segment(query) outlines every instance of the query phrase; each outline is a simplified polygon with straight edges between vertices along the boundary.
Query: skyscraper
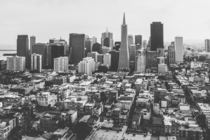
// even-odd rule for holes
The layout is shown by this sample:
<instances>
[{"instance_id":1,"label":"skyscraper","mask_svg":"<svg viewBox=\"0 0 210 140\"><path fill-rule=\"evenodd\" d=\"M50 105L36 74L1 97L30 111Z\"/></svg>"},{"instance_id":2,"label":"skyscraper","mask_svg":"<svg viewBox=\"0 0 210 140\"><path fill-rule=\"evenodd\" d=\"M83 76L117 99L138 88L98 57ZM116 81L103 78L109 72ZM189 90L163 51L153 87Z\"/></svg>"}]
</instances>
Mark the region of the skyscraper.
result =
<instances>
[{"instance_id":1,"label":"skyscraper","mask_svg":"<svg viewBox=\"0 0 210 140\"><path fill-rule=\"evenodd\" d=\"M24 71L25 69L25 57L14 56L12 57L7 57L7 70L14 71Z\"/></svg>"},{"instance_id":2,"label":"skyscraper","mask_svg":"<svg viewBox=\"0 0 210 140\"><path fill-rule=\"evenodd\" d=\"M133 37L132 35L128 35L128 47L130 48L131 45L134 44Z\"/></svg>"},{"instance_id":3,"label":"skyscraper","mask_svg":"<svg viewBox=\"0 0 210 140\"><path fill-rule=\"evenodd\" d=\"M130 70L129 63L129 54L127 38L127 26L125 20L125 15L124 13L123 22L123 23L121 27L121 46L119 59L118 70Z\"/></svg>"},{"instance_id":4,"label":"skyscraper","mask_svg":"<svg viewBox=\"0 0 210 140\"><path fill-rule=\"evenodd\" d=\"M87 55L87 57L92 57L96 63L97 61L98 63L97 58L98 52L89 52Z\"/></svg>"},{"instance_id":5,"label":"skyscraper","mask_svg":"<svg viewBox=\"0 0 210 140\"><path fill-rule=\"evenodd\" d=\"M130 68L133 72L135 70L135 66L136 56L136 45L135 44L131 44L130 47Z\"/></svg>"},{"instance_id":6,"label":"skyscraper","mask_svg":"<svg viewBox=\"0 0 210 140\"><path fill-rule=\"evenodd\" d=\"M119 51L113 50L109 52L111 55L111 65L110 70L113 71L117 71L118 70L119 56Z\"/></svg>"},{"instance_id":7,"label":"skyscraper","mask_svg":"<svg viewBox=\"0 0 210 140\"><path fill-rule=\"evenodd\" d=\"M183 57L184 53L183 50L184 52L183 45L183 38L181 37L175 37L175 61L179 63L182 63L183 61Z\"/></svg>"},{"instance_id":8,"label":"skyscraper","mask_svg":"<svg viewBox=\"0 0 210 140\"><path fill-rule=\"evenodd\" d=\"M102 48L101 44L97 43L94 43L92 49L92 51L95 51L99 53L100 54L102 54Z\"/></svg>"},{"instance_id":9,"label":"skyscraper","mask_svg":"<svg viewBox=\"0 0 210 140\"><path fill-rule=\"evenodd\" d=\"M153 22L151 25L151 51L156 51L158 47L159 48L164 48L164 45L163 41L164 43L163 36L163 24L160 22Z\"/></svg>"},{"instance_id":10,"label":"skyscraper","mask_svg":"<svg viewBox=\"0 0 210 140\"><path fill-rule=\"evenodd\" d=\"M140 35L135 35L135 40L136 50L140 49L142 44L142 36Z\"/></svg>"},{"instance_id":11,"label":"skyscraper","mask_svg":"<svg viewBox=\"0 0 210 140\"><path fill-rule=\"evenodd\" d=\"M113 33L109 32L108 33L108 29L106 32L102 33L102 35L101 42L102 46L111 47L112 50L113 44Z\"/></svg>"},{"instance_id":12,"label":"skyscraper","mask_svg":"<svg viewBox=\"0 0 210 140\"><path fill-rule=\"evenodd\" d=\"M31 50L32 52L32 47L36 42L36 37L35 36L31 36L30 39L30 54L32 54L32 53Z\"/></svg>"},{"instance_id":13,"label":"skyscraper","mask_svg":"<svg viewBox=\"0 0 210 140\"><path fill-rule=\"evenodd\" d=\"M169 66L171 64L175 64L175 48L173 44L172 43L169 47L168 45L168 60Z\"/></svg>"},{"instance_id":14,"label":"skyscraper","mask_svg":"<svg viewBox=\"0 0 210 140\"><path fill-rule=\"evenodd\" d=\"M206 39L205 42L205 50L206 52L210 52L210 39Z\"/></svg>"},{"instance_id":15,"label":"skyscraper","mask_svg":"<svg viewBox=\"0 0 210 140\"><path fill-rule=\"evenodd\" d=\"M87 56L87 52L88 53L92 51L91 40L89 37L86 37L85 42L85 56Z\"/></svg>"},{"instance_id":16,"label":"skyscraper","mask_svg":"<svg viewBox=\"0 0 210 140\"><path fill-rule=\"evenodd\" d=\"M43 71L42 70L42 55L33 53L32 55L31 53L31 70L35 70L39 72Z\"/></svg>"},{"instance_id":17,"label":"skyscraper","mask_svg":"<svg viewBox=\"0 0 210 140\"><path fill-rule=\"evenodd\" d=\"M42 55L42 67L45 68L46 68L47 60L46 62L47 58L47 45L44 43L37 43L33 45L31 49L31 53L33 54L33 53Z\"/></svg>"},{"instance_id":18,"label":"skyscraper","mask_svg":"<svg viewBox=\"0 0 210 140\"><path fill-rule=\"evenodd\" d=\"M30 69L28 68L30 68L30 64L29 51L29 44L28 35L18 35L17 42L17 56L21 56L25 57L26 61L26 68Z\"/></svg>"},{"instance_id":19,"label":"skyscraper","mask_svg":"<svg viewBox=\"0 0 210 140\"><path fill-rule=\"evenodd\" d=\"M80 34L72 33L74 34L70 34L69 43L70 48L72 48L71 56L71 60L73 64L77 64L81 61L82 61L85 56L85 34Z\"/></svg>"},{"instance_id":20,"label":"skyscraper","mask_svg":"<svg viewBox=\"0 0 210 140\"><path fill-rule=\"evenodd\" d=\"M136 55L136 71L138 72L145 73L146 67L146 50L144 48L140 48L142 49L137 50Z\"/></svg>"}]
</instances>

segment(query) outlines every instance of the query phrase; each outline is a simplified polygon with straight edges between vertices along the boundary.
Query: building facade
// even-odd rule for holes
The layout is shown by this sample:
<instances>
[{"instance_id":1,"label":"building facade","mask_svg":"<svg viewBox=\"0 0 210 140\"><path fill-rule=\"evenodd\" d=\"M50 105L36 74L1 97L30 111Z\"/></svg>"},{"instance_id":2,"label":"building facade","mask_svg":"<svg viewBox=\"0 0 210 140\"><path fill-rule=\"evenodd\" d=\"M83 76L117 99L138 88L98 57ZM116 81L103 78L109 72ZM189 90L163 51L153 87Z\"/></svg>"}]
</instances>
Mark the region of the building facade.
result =
<instances>
[{"instance_id":1,"label":"building facade","mask_svg":"<svg viewBox=\"0 0 210 140\"><path fill-rule=\"evenodd\" d=\"M57 72L64 72L68 70L68 57L57 57L59 58L54 58L54 71Z\"/></svg>"},{"instance_id":2,"label":"building facade","mask_svg":"<svg viewBox=\"0 0 210 140\"><path fill-rule=\"evenodd\" d=\"M121 27L121 43L120 54L119 59L118 70L127 70L129 71L130 70L129 61L130 63L129 58L129 52L128 48L127 33L127 26L125 20L125 15L124 13L123 23Z\"/></svg>"},{"instance_id":3,"label":"building facade","mask_svg":"<svg viewBox=\"0 0 210 140\"><path fill-rule=\"evenodd\" d=\"M146 72L148 72L157 73L158 71L158 62L157 58L159 55L160 54L156 51L147 51L146 56Z\"/></svg>"},{"instance_id":4,"label":"building facade","mask_svg":"<svg viewBox=\"0 0 210 140\"><path fill-rule=\"evenodd\" d=\"M15 57L7 57L7 70L14 71L24 71L25 69L25 64L26 66L25 61L26 63L25 57L17 56L13 56Z\"/></svg>"},{"instance_id":5,"label":"building facade","mask_svg":"<svg viewBox=\"0 0 210 140\"><path fill-rule=\"evenodd\" d=\"M75 34L70 34L69 43L70 43L69 45L72 50L71 55L71 62L74 64L78 64L85 56L85 34L79 34L73 33Z\"/></svg>"},{"instance_id":6,"label":"building facade","mask_svg":"<svg viewBox=\"0 0 210 140\"><path fill-rule=\"evenodd\" d=\"M30 64L29 49L29 42L28 35L18 35L17 42L17 56L20 56L25 57L26 64L26 68L30 69L28 68L30 68Z\"/></svg>"},{"instance_id":7,"label":"building facade","mask_svg":"<svg viewBox=\"0 0 210 140\"><path fill-rule=\"evenodd\" d=\"M206 39L205 42L205 50L206 52L210 52L210 39Z\"/></svg>"},{"instance_id":8,"label":"building facade","mask_svg":"<svg viewBox=\"0 0 210 140\"><path fill-rule=\"evenodd\" d=\"M119 56L119 51L114 50L109 52L111 55L111 63L110 70L113 71L117 71L118 70Z\"/></svg>"},{"instance_id":9,"label":"building facade","mask_svg":"<svg viewBox=\"0 0 210 140\"><path fill-rule=\"evenodd\" d=\"M42 55L33 53L32 55L31 53L31 70L35 70L39 72L43 71L42 70Z\"/></svg>"},{"instance_id":10,"label":"building facade","mask_svg":"<svg viewBox=\"0 0 210 140\"><path fill-rule=\"evenodd\" d=\"M102 46L111 47L112 50L113 44L113 33L109 32L108 33L108 29L106 32L102 33L101 42Z\"/></svg>"},{"instance_id":11,"label":"building facade","mask_svg":"<svg viewBox=\"0 0 210 140\"><path fill-rule=\"evenodd\" d=\"M32 46L31 51L32 55L33 53L42 55L42 67L45 68L46 68L46 66L47 60L46 62L47 58L47 53L46 55L47 51L47 45L44 43L37 43L33 45Z\"/></svg>"},{"instance_id":12,"label":"building facade","mask_svg":"<svg viewBox=\"0 0 210 140\"><path fill-rule=\"evenodd\" d=\"M175 64L175 49L174 45L170 45L169 47L168 45L168 60L169 66L171 64Z\"/></svg>"},{"instance_id":13,"label":"building facade","mask_svg":"<svg viewBox=\"0 0 210 140\"><path fill-rule=\"evenodd\" d=\"M136 50L140 49L142 44L142 36L141 35L137 35L136 34L135 39Z\"/></svg>"},{"instance_id":14,"label":"building facade","mask_svg":"<svg viewBox=\"0 0 210 140\"><path fill-rule=\"evenodd\" d=\"M103 59L103 64L109 67L111 66L111 55L109 53L105 53L107 54L104 54Z\"/></svg>"},{"instance_id":15,"label":"building facade","mask_svg":"<svg viewBox=\"0 0 210 140\"><path fill-rule=\"evenodd\" d=\"M96 71L95 70L95 62L93 58L91 57L85 57L87 58L83 58L83 60L78 63L78 71L79 73L83 73L88 75L92 75L92 72Z\"/></svg>"},{"instance_id":16,"label":"building facade","mask_svg":"<svg viewBox=\"0 0 210 140\"><path fill-rule=\"evenodd\" d=\"M164 41L163 36L164 38L163 33L163 24L160 22L153 22L151 25L151 51L157 51L157 48L164 48L164 43L163 43Z\"/></svg>"},{"instance_id":17,"label":"building facade","mask_svg":"<svg viewBox=\"0 0 210 140\"><path fill-rule=\"evenodd\" d=\"M142 49L137 50L136 53L137 53L136 56L136 71L138 72L145 73L146 67L146 50L142 48Z\"/></svg>"},{"instance_id":18,"label":"building facade","mask_svg":"<svg viewBox=\"0 0 210 140\"><path fill-rule=\"evenodd\" d=\"M183 61L184 50L183 47L183 37L175 37L175 62L178 63L182 63Z\"/></svg>"}]
</instances>

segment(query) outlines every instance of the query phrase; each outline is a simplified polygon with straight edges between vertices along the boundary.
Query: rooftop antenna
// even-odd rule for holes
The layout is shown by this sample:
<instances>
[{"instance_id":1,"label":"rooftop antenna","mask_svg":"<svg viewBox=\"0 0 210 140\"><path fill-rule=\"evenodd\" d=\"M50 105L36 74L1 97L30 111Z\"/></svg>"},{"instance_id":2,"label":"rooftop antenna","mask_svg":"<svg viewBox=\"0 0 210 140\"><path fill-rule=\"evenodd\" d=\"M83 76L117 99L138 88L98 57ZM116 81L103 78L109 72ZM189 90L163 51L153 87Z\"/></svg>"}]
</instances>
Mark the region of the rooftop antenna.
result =
<instances>
[{"instance_id":1,"label":"rooftop antenna","mask_svg":"<svg viewBox=\"0 0 210 140\"><path fill-rule=\"evenodd\" d=\"M108 37L108 27L106 27L106 37Z\"/></svg>"}]
</instances>

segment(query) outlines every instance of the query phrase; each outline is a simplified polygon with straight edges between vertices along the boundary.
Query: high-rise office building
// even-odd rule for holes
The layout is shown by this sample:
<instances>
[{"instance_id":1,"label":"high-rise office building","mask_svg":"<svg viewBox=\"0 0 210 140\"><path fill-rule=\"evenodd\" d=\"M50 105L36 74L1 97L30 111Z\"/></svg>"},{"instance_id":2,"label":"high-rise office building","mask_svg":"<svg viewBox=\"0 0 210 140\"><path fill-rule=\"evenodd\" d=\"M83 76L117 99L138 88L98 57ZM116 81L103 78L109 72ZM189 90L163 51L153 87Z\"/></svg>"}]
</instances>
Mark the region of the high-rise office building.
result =
<instances>
[{"instance_id":1,"label":"high-rise office building","mask_svg":"<svg viewBox=\"0 0 210 140\"><path fill-rule=\"evenodd\" d=\"M111 55L111 62L110 71L117 71L118 70L119 56L119 51L114 50L109 52Z\"/></svg>"},{"instance_id":2,"label":"high-rise office building","mask_svg":"<svg viewBox=\"0 0 210 140\"><path fill-rule=\"evenodd\" d=\"M183 37L175 37L175 59L176 63L182 63L183 61L184 50L183 47Z\"/></svg>"},{"instance_id":3,"label":"high-rise office building","mask_svg":"<svg viewBox=\"0 0 210 140\"><path fill-rule=\"evenodd\" d=\"M29 42L28 35L18 35L17 42L17 56L21 56L25 57L26 64L26 68L28 69L30 68L30 64L29 49Z\"/></svg>"},{"instance_id":4,"label":"high-rise office building","mask_svg":"<svg viewBox=\"0 0 210 140\"><path fill-rule=\"evenodd\" d=\"M108 67L112 66L111 65L111 55L109 53L105 53L107 54L104 54L103 60L103 64L107 66Z\"/></svg>"},{"instance_id":5,"label":"high-rise office building","mask_svg":"<svg viewBox=\"0 0 210 140\"><path fill-rule=\"evenodd\" d=\"M128 35L128 47L130 48L131 45L134 44L133 37L133 35Z\"/></svg>"},{"instance_id":6,"label":"high-rise office building","mask_svg":"<svg viewBox=\"0 0 210 140\"><path fill-rule=\"evenodd\" d=\"M91 39L88 37L86 37L85 42L85 55L86 57L88 53L91 52L92 52Z\"/></svg>"},{"instance_id":7,"label":"high-rise office building","mask_svg":"<svg viewBox=\"0 0 210 140\"><path fill-rule=\"evenodd\" d=\"M136 55L136 45L135 44L131 44L130 47L130 68L133 72L135 69Z\"/></svg>"},{"instance_id":8,"label":"high-rise office building","mask_svg":"<svg viewBox=\"0 0 210 140\"><path fill-rule=\"evenodd\" d=\"M73 33L75 34L70 34L69 42L70 44L69 43L70 48L72 48L71 56L71 60L73 64L78 64L85 56L85 34L77 34Z\"/></svg>"},{"instance_id":9,"label":"high-rise office building","mask_svg":"<svg viewBox=\"0 0 210 140\"><path fill-rule=\"evenodd\" d=\"M160 54L156 51L147 51L146 56L146 72L148 72L157 73L158 71L158 63L157 58L159 55Z\"/></svg>"},{"instance_id":10,"label":"high-rise office building","mask_svg":"<svg viewBox=\"0 0 210 140\"><path fill-rule=\"evenodd\" d=\"M83 58L83 60L78 63L78 71L79 73L83 73L88 75L92 75L92 72L96 71L95 70L95 63L94 59L90 57L85 57L87 58Z\"/></svg>"},{"instance_id":11,"label":"high-rise office building","mask_svg":"<svg viewBox=\"0 0 210 140\"><path fill-rule=\"evenodd\" d=\"M118 52L119 51L121 44L122 43L118 41L116 42L115 43L115 48Z\"/></svg>"},{"instance_id":12,"label":"high-rise office building","mask_svg":"<svg viewBox=\"0 0 210 140\"><path fill-rule=\"evenodd\" d=\"M98 52L89 52L87 55L87 57L92 57L96 63L97 61L98 63L97 58Z\"/></svg>"},{"instance_id":13,"label":"high-rise office building","mask_svg":"<svg viewBox=\"0 0 210 140\"><path fill-rule=\"evenodd\" d=\"M142 45L142 36L140 35L135 35L135 40L136 50L140 49Z\"/></svg>"},{"instance_id":14,"label":"high-rise office building","mask_svg":"<svg viewBox=\"0 0 210 140\"><path fill-rule=\"evenodd\" d=\"M143 48L142 48L136 51L136 71L138 72L145 73L146 67L146 50Z\"/></svg>"},{"instance_id":15,"label":"high-rise office building","mask_svg":"<svg viewBox=\"0 0 210 140\"><path fill-rule=\"evenodd\" d=\"M164 48L163 28L163 24L160 22L153 22L151 25L151 49L150 47L151 51L157 51L157 48Z\"/></svg>"},{"instance_id":16,"label":"high-rise office building","mask_svg":"<svg viewBox=\"0 0 210 140\"><path fill-rule=\"evenodd\" d=\"M30 54L32 54L32 47L36 42L36 37L34 36L30 36Z\"/></svg>"},{"instance_id":17,"label":"high-rise office building","mask_svg":"<svg viewBox=\"0 0 210 140\"><path fill-rule=\"evenodd\" d=\"M206 39L205 42L205 50L206 52L210 52L210 39Z\"/></svg>"},{"instance_id":18,"label":"high-rise office building","mask_svg":"<svg viewBox=\"0 0 210 140\"><path fill-rule=\"evenodd\" d=\"M92 51L99 52L97 53L102 54L102 48L101 44L97 43L95 43L94 45L93 43Z\"/></svg>"},{"instance_id":19,"label":"high-rise office building","mask_svg":"<svg viewBox=\"0 0 210 140\"><path fill-rule=\"evenodd\" d=\"M57 72L64 72L68 70L68 57L57 57L59 58L54 58L54 71Z\"/></svg>"},{"instance_id":20,"label":"high-rise office building","mask_svg":"<svg viewBox=\"0 0 210 140\"><path fill-rule=\"evenodd\" d=\"M43 43L37 43L33 45L31 49L31 53L33 54L33 53L42 55L42 67L45 68L46 68L47 60L46 62L47 58L47 44Z\"/></svg>"},{"instance_id":21,"label":"high-rise office building","mask_svg":"<svg viewBox=\"0 0 210 140\"><path fill-rule=\"evenodd\" d=\"M24 71L25 69L25 57L18 56L15 56L11 57L7 57L7 70L14 71Z\"/></svg>"},{"instance_id":22,"label":"high-rise office building","mask_svg":"<svg viewBox=\"0 0 210 140\"><path fill-rule=\"evenodd\" d=\"M168 45L168 64L170 65L171 64L175 64L175 47L172 43L169 47Z\"/></svg>"},{"instance_id":23,"label":"high-rise office building","mask_svg":"<svg viewBox=\"0 0 210 140\"><path fill-rule=\"evenodd\" d=\"M39 72L43 71L42 70L42 55L33 53L32 55L31 53L31 70L35 70Z\"/></svg>"},{"instance_id":24,"label":"high-rise office building","mask_svg":"<svg viewBox=\"0 0 210 140\"><path fill-rule=\"evenodd\" d=\"M113 44L113 33L109 32L108 33L108 29L106 32L102 33L101 42L102 46L111 47L112 50Z\"/></svg>"},{"instance_id":25,"label":"high-rise office building","mask_svg":"<svg viewBox=\"0 0 210 140\"><path fill-rule=\"evenodd\" d=\"M135 61L136 57L136 45L135 44L131 44L130 47L130 61Z\"/></svg>"},{"instance_id":26,"label":"high-rise office building","mask_svg":"<svg viewBox=\"0 0 210 140\"><path fill-rule=\"evenodd\" d=\"M123 23L121 27L121 43L120 54L119 59L118 70L130 70L129 63L129 52L128 48L127 35L127 26L125 20L125 15L124 13L123 22Z\"/></svg>"},{"instance_id":27,"label":"high-rise office building","mask_svg":"<svg viewBox=\"0 0 210 140\"><path fill-rule=\"evenodd\" d=\"M98 54L97 57L97 62L102 63L103 63L103 56L105 55L101 54Z\"/></svg>"}]
</instances>

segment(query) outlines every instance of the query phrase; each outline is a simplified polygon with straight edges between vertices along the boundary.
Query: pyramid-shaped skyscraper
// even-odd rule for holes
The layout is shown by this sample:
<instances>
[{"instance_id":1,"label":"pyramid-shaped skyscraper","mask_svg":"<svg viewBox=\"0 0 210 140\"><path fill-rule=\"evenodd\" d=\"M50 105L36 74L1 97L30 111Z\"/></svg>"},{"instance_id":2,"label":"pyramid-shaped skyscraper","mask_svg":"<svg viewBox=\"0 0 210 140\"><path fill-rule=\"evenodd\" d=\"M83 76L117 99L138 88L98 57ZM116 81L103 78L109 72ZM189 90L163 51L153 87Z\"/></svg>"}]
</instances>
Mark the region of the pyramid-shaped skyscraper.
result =
<instances>
[{"instance_id":1,"label":"pyramid-shaped skyscraper","mask_svg":"<svg viewBox=\"0 0 210 140\"><path fill-rule=\"evenodd\" d=\"M125 20L125 14L124 12L123 23L121 26L121 43L120 52L119 61L118 68L119 72L121 70L130 70L129 63L129 54L128 43L127 30L127 26Z\"/></svg>"}]
</instances>

